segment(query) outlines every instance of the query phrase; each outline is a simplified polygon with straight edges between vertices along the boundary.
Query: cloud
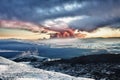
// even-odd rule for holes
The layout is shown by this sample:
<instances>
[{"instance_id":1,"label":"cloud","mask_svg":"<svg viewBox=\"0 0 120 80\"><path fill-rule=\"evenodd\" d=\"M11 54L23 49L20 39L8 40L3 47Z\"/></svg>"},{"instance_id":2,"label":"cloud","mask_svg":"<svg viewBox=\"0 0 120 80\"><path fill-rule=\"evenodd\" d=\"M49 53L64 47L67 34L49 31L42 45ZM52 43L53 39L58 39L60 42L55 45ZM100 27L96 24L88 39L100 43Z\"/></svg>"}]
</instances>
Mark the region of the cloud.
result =
<instances>
[{"instance_id":1,"label":"cloud","mask_svg":"<svg viewBox=\"0 0 120 80\"><path fill-rule=\"evenodd\" d=\"M38 23L41 23L49 20L49 23L51 19L51 22L62 21L68 25L73 28L77 28L87 30L91 30L102 26L111 25L116 25L117 23L118 27L119 27L120 11L120 1L118 0L91 0L93 1L85 0L21 0L19 1L15 0L11 0L9 3L9 0L1 0L0 5L0 19L18 20L27 21ZM82 15L89 16L88 18L80 19L81 16L84 16ZM116 26L111 26L114 27Z\"/></svg>"},{"instance_id":2,"label":"cloud","mask_svg":"<svg viewBox=\"0 0 120 80\"><path fill-rule=\"evenodd\" d=\"M116 37L120 37L120 28L111 28L107 26L106 27L100 28L97 29L92 31L93 32L80 31L80 33L85 34L86 34L86 38L94 38L99 37L103 38Z\"/></svg>"},{"instance_id":3,"label":"cloud","mask_svg":"<svg viewBox=\"0 0 120 80\"><path fill-rule=\"evenodd\" d=\"M35 33L31 31L24 30L16 29L10 29L4 28L0 28L0 39L8 39L12 38L19 39L23 39L32 40L45 39L45 38L48 39L50 38L50 35L46 34L39 33Z\"/></svg>"},{"instance_id":4,"label":"cloud","mask_svg":"<svg viewBox=\"0 0 120 80\"><path fill-rule=\"evenodd\" d=\"M58 29L57 30L59 29L60 30L67 28L69 28L69 25L68 24L73 21L78 20L78 19L81 20L88 17L89 16L82 15L84 16L76 16L70 17L72 16L66 17L62 17L48 20L42 21L44 22L40 23L46 27L48 27L54 30Z\"/></svg>"},{"instance_id":5,"label":"cloud","mask_svg":"<svg viewBox=\"0 0 120 80\"><path fill-rule=\"evenodd\" d=\"M56 5L53 7L48 8L44 9L40 7L35 8L35 11L39 14L40 14L44 13L45 15L58 14L60 13L58 12L63 13L70 11L74 11L85 6L87 4L85 3L81 3L73 2L71 3L65 3L60 5Z\"/></svg>"}]
</instances>

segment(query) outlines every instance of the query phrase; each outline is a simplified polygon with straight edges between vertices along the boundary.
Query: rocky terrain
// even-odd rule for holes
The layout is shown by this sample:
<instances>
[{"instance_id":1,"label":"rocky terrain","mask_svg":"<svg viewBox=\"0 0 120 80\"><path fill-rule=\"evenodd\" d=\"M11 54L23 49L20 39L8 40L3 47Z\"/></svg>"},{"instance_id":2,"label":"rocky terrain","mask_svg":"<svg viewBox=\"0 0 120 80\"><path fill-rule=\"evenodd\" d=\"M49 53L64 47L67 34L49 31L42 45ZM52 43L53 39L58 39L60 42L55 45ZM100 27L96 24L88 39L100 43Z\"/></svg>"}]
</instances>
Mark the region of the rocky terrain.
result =
<instances>
[{"instance_id":1,"label":"rocky terrain","mask_svg":"<svg viewBox=\"0 0 120 80\"><path fill-rule=\"evenodd\" d=\"M56 72L48 71L40 69L37 69L28 65L21 63L17 63L15 62L2 57L0 57L0 80L94 80L89 78L75 77L64 74Z\"/></svg>"},{"instance_id":2,"label":"rocky terrain","mask_svg":"<svg viewBox=\"0 0 120 80\"><path fill-rule=\"evenodd\" d=\"M102 54L100 55L94 55L86 56L78 57L70 59L55 60L51 61L49 60L41 62L42 61L34 60L30 61L29 65L31 65L35 67L36 68L44 69L45 70L59 72L67 74L73 76L77 77L81 77L92 78L98 80L118 80L120 79L119 75L120 77L120 55L118 54ZM19 59L15 59L15 61L19 61L18 62L22 60L20 57ZM23 60L25 61L25 57Z\"/></svg>"}]
</instances>

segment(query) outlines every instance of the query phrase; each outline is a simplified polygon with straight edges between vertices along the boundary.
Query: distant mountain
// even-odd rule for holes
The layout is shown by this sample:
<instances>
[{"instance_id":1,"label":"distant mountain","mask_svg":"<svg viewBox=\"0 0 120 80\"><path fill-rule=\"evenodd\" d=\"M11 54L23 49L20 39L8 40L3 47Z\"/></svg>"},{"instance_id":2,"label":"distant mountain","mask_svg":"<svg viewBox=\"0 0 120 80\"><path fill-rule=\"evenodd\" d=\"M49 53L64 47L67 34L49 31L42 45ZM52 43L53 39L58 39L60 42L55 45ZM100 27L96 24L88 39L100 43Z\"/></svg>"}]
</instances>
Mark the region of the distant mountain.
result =
<instances>
[{"instance_id":1,"label":"distant mountain","mask_svg":"<svg viewBox=\"0 0 120 80\"><path fill-rule=\"evenodd\" d=\"M63 59L56 61L52 61L55 62L68 63L77 64L81 64L94 63L120 63L120 54L92 54L94 55L90 55L84 56L76 57L69 59Z\"/></svg>"},{"instance_id":2,"label":"distant mountain","mask_svg":"<svg viewBox=\"0 0 120 80\"><path fill-rule=\"evenodd\" d=\"M39 61L40 62L49 61L49 58L43 57L32 55L27 55L29 56L25 56L14 58L13 60L17 62L34 62Z\"/></svg>"}]
</instances>

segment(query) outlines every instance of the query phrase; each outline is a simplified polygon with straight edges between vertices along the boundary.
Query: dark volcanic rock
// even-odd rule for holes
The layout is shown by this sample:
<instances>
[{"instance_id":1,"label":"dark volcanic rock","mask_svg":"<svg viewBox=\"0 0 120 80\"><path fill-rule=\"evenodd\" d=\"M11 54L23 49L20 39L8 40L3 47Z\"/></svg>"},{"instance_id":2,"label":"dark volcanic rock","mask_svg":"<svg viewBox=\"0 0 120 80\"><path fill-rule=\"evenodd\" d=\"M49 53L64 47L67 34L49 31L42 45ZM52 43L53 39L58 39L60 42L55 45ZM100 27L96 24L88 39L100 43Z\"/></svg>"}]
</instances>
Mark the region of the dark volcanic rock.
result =
<instances>
[{"instance_id":1,"label":"dark volcanic rock","mask_svg":"<svg viewBox=\"0 0 120 80\"><path fill-rule=\"evenodd\" d=\"M91 55L78 57L70 59L55 60L51 61L43 61L45 62L38 61L34 60L36 61L31 61L30 65L31 65L37 68L44 69L46 70L59 72L74 76L79 77L84 77L93 78L97 80L120 80L120 54L100 54L98 55Z\"/></svg>"},{"instance_id":2,"label":"dark volcanic rock","mask_svg":"<svg viewBox=\"0 0 120 80\"><path fill-rule=\"evenodd\" d=\"M120 80L120 55L114 54L103 54L99 55L93 55L78 57L70 59L65 59L53 61L44 62L41 64L38 62L34 62L30 64L37 68L53 71L59 72L67 74L78 77L84 77L93 78L97 80Z\"/></svg>"},{"instance_id":3,"label":"dark volcanic rock","mask_svg":"<svg viewBox=\"0 0 120 80\"><path fill-rule=\"evenodd\" d=\"M85 64L84 63L86 64L87 63L103 63L101 62L106 63L107 62L111 63L115 63L120 62L120 54L100 54L96 55L91 55L85 56L77 57L70 59L62 60L65 62L72 63L76 64L77 63Z\"/></svg>"}]
</instances>

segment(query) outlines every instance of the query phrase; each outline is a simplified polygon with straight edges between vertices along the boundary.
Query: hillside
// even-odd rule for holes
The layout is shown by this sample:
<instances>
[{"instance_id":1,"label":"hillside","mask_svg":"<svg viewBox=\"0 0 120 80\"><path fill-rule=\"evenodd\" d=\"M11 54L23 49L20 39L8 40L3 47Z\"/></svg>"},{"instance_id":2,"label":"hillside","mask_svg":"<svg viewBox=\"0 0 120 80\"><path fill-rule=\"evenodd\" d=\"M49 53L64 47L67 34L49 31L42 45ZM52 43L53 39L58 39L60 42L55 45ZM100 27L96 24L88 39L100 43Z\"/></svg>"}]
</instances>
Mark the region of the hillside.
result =
<instances>
[{"instance_id":1,"label":"hillside","mask_svg":"<svg viewBox=\"0 0 120 80\"><path fill-rule=\"evenodd\" d=\"M37 69L21 63L17 63L9 60L2 57L0 57L0 80L92 80L94 79L82 78L78 77L74 77L64 74L55 72L47 71L41 69Z\"/></svg>"}]
</instances>

